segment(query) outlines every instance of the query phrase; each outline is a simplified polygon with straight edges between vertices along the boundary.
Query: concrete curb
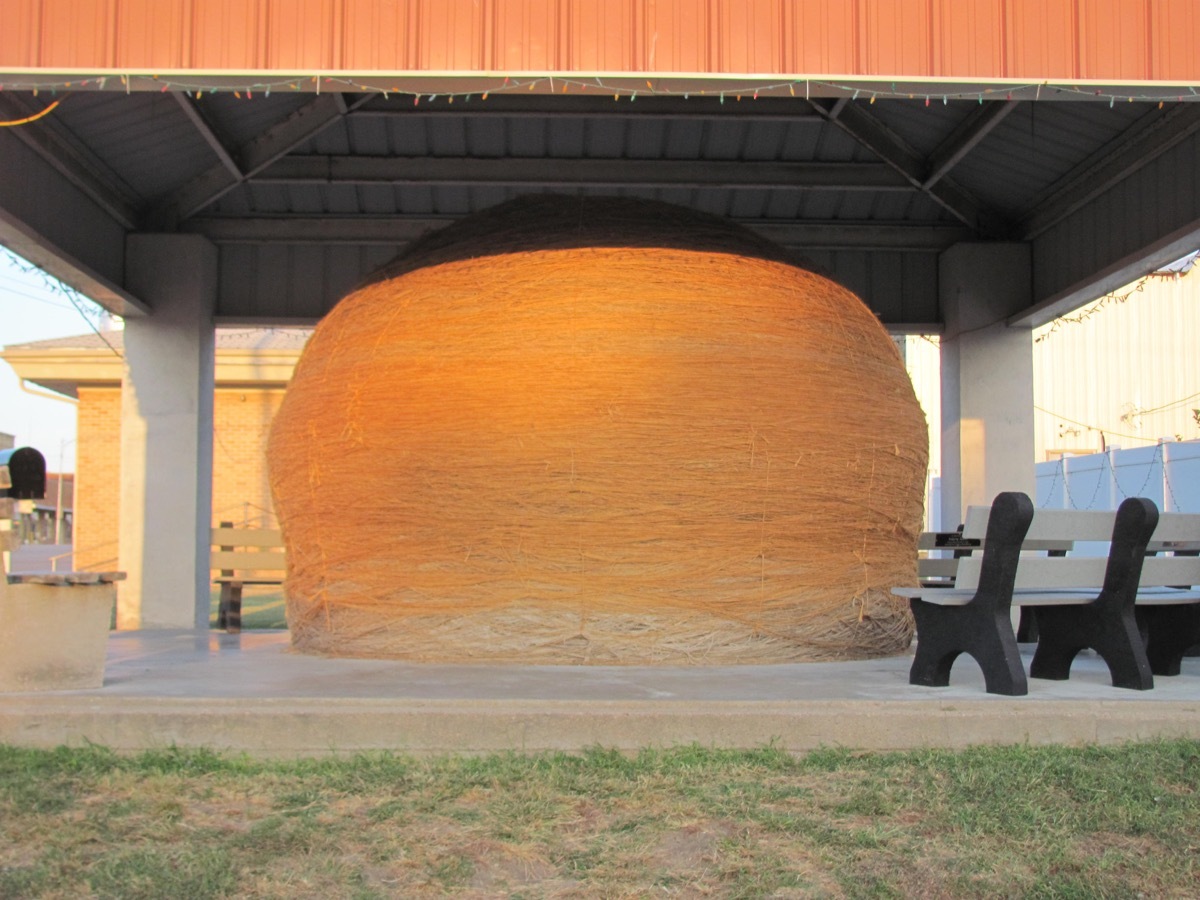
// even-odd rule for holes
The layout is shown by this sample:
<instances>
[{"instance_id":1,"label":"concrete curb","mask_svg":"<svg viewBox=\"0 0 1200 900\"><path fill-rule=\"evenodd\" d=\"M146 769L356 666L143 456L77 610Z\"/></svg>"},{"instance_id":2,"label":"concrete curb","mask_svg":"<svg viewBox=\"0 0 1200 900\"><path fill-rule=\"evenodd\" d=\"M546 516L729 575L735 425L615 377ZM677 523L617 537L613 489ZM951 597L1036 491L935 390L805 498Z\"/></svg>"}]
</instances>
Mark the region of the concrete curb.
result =
<instances>
[{"instance_id":1,"label":"concrete curb","mask_svg":"<svg viewBox=\"0 0 1200 900\"><path fill-rule=\"evenodd\" d=\"M1200 738L1200 701L1040 701L1005 700L951 701L736 701L696 702L662 701L436 700L293 698L112 698L75 694L54 696L10 695L0 705L0 742L40 748L93 742L123 752L175 746L239 752L268 757L343 755L374 750L408 754L573 751L599 746L630 752L643 748L697 744L706 747L749 749L771 745L793 753L824 747L888 750L934 747L959 748L980 744L1103 744L1166 737Z\"/></svg>"}]
</instances>

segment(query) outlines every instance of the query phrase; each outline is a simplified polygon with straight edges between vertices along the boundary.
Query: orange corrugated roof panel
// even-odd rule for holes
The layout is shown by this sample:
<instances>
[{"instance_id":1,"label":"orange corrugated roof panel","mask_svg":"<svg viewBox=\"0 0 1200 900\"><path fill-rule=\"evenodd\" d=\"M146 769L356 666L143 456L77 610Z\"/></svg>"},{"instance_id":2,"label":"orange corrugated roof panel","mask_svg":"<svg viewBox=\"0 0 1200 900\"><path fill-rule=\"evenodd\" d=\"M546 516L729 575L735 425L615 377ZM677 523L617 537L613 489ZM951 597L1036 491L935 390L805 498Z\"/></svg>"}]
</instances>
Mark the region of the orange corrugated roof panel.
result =
<instances>
[{"instance_id":1,"label":"orange corrugated roof panel","mask_svg":"<svg viewBox=\"0 0 1200 900\"><path fill-rule=\"evenodd\" d=\"M111 55L117 68L130 66L171 67L175 61L189 58L190 29L191 21L185 17L182 5L154 0L121 0L112 23L115 40Z\"/></svg>"},{"instance_id":2,"label":"orange corrugated roof panel","mask_svg":"<svg viewBox=\"0 0 1200 900\"><path fill-rule=\"evenodd\" d=\"M569 4L556 0L506 0L506 14L494 19L494 50L489 67L512 71L560 71L565 68L565 42L560 40L560 16L564 19Z\"/></svg>"},{"instance_id":3,"label":"orange corrugated roof panel","mask_svg":"<svg viewBox=\"0 0 1200 900\"><path fill-rule=\"evenodd\" d=\"M475 0L411 0L415 7L415 27L417 43L416 57L412 61L412 68L421 70L474 71L490 68L490 59L485 49L490 37L490 24L481 13L481 4ZM348 64L353 68L357 63L352 60Z\"/></svg>"},{"instance_id":4,"label":"orange corrugated roof panel","mask_svg":"<svg viewBox=\"0 0 1200 900\"><path fill-rule=\"evenodd\" d=\"M334 69L341 68L341 26L345 23L341 0L266 0L268 39L265 67L274 70Z\"/></svg>"},{"instance_id":5,"label":"orange corrugated roof panel","mask_svg":"<svg viewBox=\"0 0 1200 900\"><path fill-rule=\"evenodd\" d=\"M997 25L1004 22L1004 0L973 0L965 3L944 3L935 5L932 26L932 42L935 52L932 63L938 75L956 74L967 77L988 77L1005 70L1005 29Z\"/></svg>"},{"instance_id":6,"label":"orange corrugated roof panel","mask_svg":"<svg viewBox=\"0 0 1200 900\"><path fill-rule=\"evenodd\" d=\"M639 0L609 0L605 3L594 3L583 0L572 0L567 7L565 58L573 69L598 72L602 71L625 72L648 68L640 49L641 45L642 23L638 15Z\"/></svg>"},{"instance_id":7,"label":"orange corrugated roof panel","mask_svg":"<svg viewBox=\"0 0 1200 900\"><path fill-rule=\"evenodd\" d=\"M830 3L825 0L799 0L784 6L789 21L784 36L789 49L790 68L795 72L805 74L820 73L850 73L859 71L858 8L856 3Z\"/></svg>"},{"instance_id":8,"label":"orange corrugated roof panel","mask_svg":"<svg viewBox=\"0 0 1200 900\"><path fill-rule=\"evenodd\" d=\"M721 71L774 73L786 71L783 59L784 27L783 7L786 0L745 0L740 3L723 2L717 6L716 34L721 38L715 42L716 63Z\"/></svg>"},{"instance_id":9,"label":"orange corrugated roof panel","mask_svg":"<svg viewBox=\"0 0 1200 900\"><path fill-rule=\"evenodd\" d=\"M715 63L710 54L713 24L712 17L718 3L698 3L693 0L655 0L645 3L645 23L643 35L643 68L651 71L664 72L706 72L715 70Z\"/></svg>"},{"instance_id":10,"label":"orange corrugated roof panel","mask_svg":"<svg viewBox=\"0 0 1200 900\"><path fill-rule=\"evenodd\" d=\"M116 36L108 3L103 0L74 0L68 3L49 0L35 5L40 7L40 15L34 18L40 31L29 36L25 44L36 52L36 58L24 64L55 68L78 67L108 68L116 65Z\"/></svg>"},{"instance_id":11,"label":"orange corrugated roof panel","mask_svg":"<svg viewBox=\"0 0 1200 900\"><path fill-rule=\"evenodd\" d=\"M864 7L865 15L860 15L860 63L862 74L887 76L899 73L918 72L934 74L932 63L932 25L929 3L915 4L905 0L873 0Z\"/></svg>"},{"instance_id":12,"label":"orange corrugated roof panel","mask_svg":"<svg viewBox=\"0 0 1200 900\"><path fill-rule=\"evenodd\" d=\"M0 32L0 71L27 68L88 71L160 70L331 72L623 72L925 78L1200 82L1200 31L1195 0L185 0L4 0L5 26Z\"/></svg>"},{"instance_id":13,"label":"orange corrugated roof panel","mask_svg":"<svg viewBox=\"0 0 1200 900\"><path fill-rule=\"evenodd\" d=\"M1076 19L1078 0L1039 0L1035 3L1008 3L1006 27L1006 70L1011 77L1035 79L1050 77L1067 79L1080 77Z\"/></svg>"},{"instance_id":14,"label":"orange corrugated roof panel","mask_svg":"<svg viewBox=\"0 0 1200 900\"><path fill-rule=\"evenodd\" d=\"M1197 0L1154 0L1151 6L1149 39L1151 48L1150 77L1157 80L1199 80L1197 57L1200 51L1200 19L1197 15Z\"/></svg>"},{"instance_id":15,"label":"orange corrugated roof panel","mask_svg":"<svg viewBox=\"0 0 1200 900\"><path fill-rule=\"evenodd\" d=\"M366 70L402 70L414 68L416 55L415 20L416 5L406 0L343 0L346 19L356 23L354 27L343 28L342 52L343 64Z\"/></svg>"},{"instance_id":16,"label":"orange corrugated roof panel","mask_svg":"<svg viewBox=\"0 0 1200 900\"><path fill-rule=\"evenodd\" d=\"M255 69L266 63L264 53L267 6L242 0L205 0L195 6L191 24L190 55L190 67L205 70L244 68L246 61L253 61Z\"/></svg>"},{"instance_id":17,"label":"orange corrugated roof panel","mask_svg":"<svg viewBox=\"0 0 1200 900\"><path fill-rule=\"evenodd\" d=\"M36 41L40 33L40 25L37 6L34 0L13 0L5 9L5 28L0 30L0 65L5 61L13 65L24 65L37 58L37 48L29 45Z\"/></svg>"},{"instance_id":18,"label":"orange corrugated roof panel","mask_svg":"<svg viewBox=\"0 0 1200 900\"><path fill-rule=\"evenodd\" d=\"M1080 6L1078 27L1080 36L1080 68L1095 77L1118 80L1147 78L1150 71L1149 18L1149 2L1131 3L1121 0L1092 0Z\"/></svg>"}]
</instances>

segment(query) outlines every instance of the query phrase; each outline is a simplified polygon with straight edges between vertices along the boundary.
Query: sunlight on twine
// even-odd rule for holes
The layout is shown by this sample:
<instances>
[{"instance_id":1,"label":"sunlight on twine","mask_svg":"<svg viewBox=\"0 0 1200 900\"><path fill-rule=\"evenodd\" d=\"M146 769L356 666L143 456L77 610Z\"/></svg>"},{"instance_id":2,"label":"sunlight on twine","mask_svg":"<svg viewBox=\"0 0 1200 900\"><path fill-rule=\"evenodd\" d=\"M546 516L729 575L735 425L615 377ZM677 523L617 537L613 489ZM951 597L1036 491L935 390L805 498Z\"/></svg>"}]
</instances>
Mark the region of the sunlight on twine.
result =
<instances>
[{"instance_id":1,"label":"sunlight on twine","mask_svg":"<svg viewBox=\"0 0 1200 900\"><path fill-rule=\"evenodd\" d=\"M888 589L913 583L927 456L925 421L894 344L861 300L828 279L776 260L706 249L604 246L507 252L492 245L487 255L400 266L346 298L317 326L274 423L269 452L272 486L288 552L287 615L295 648L330 655L441 661L627 664L754 663L875 657L905 650L913 633L908 611Z\"/></svg>"}]
</instances>

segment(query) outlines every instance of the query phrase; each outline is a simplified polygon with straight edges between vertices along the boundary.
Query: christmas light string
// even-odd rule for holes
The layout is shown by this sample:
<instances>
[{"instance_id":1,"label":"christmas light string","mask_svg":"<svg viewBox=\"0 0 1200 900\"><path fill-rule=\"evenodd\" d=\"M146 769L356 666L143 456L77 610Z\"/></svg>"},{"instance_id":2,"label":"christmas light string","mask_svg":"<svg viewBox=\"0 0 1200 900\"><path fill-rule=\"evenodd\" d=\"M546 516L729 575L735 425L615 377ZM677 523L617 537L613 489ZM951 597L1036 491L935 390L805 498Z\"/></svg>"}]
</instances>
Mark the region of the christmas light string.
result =
<instances>
[{"instance_id":1,"label":"christmas light string","mask_svg":"<svg viewBox=\"0 0 1200 900\"><path fill-rule=\"evenodd\" d=\"M802 86L806 100L817 94L875 102L879 99L922 100L927 108L939 98L945 106L951 99L963 101L1014 100L1053 98L1107 101L1111 109L1118 102L1168 103L1200 102L1200 94L1194 86L1156 86L1152 92L1119 93L1085 85L1043 81L997 86L945 90L939 83L913 84L908 89L893 82L889 89L841 81L798 77L779 81L728 84L717 81L709 88L672 89L665 79L645 79L645 88L631 85L639 76L565 77L561 75L507 76L493 86L463 90L421 91L402 83L416 78L453 77L440 74L407 74L400 80L385 76L357 77L316 73L261 81L215 82L146 73L123 74L47 81L12 79L0 83L0 89L32 92L36 97L41 91L104 90L179 92L200 99L207 94L233 93L239 100L270 96L273 91L299 91L307 85L315 94L327 90L377 94L411 99L414 105L442 100L451 103L495 94L542 90L547 93L598 93L633 102L640 95L689 99L695 95L717 99L723 104L726 98L756 100L766 97L795 97Z\"/></svg>"}]
</instances>

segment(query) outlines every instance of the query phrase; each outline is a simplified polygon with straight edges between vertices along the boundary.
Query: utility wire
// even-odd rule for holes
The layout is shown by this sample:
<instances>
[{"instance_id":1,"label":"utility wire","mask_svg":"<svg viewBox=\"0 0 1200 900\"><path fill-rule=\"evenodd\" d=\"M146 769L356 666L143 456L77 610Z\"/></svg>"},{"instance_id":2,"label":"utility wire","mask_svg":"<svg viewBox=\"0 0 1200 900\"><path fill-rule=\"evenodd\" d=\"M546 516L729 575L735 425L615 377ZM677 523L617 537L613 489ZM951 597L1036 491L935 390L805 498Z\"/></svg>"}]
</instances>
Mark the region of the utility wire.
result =
<instances>
[{"instance_id":1,"label":"utility wire","mask_svg":"<svg viewBox=\"0 0 1200 900\"><path fill-rule=\"evenodd\" d=\"M1144 414L1162 411L1170 408L1184 404L1200 396L1200 391L1182 399L1165 404L1161 406L1149 409L1141 409L1139 413Z\"/></svg>"},{"instance_id":2,"label":"utility wire","mask_svg":"<svg viewBox=\"0 0 1200 900\"><path fill-rule=\"evenodd\" d=\"M1035 404L1034 409L1064 421L1114 437L1121 437L1153 443L1154 439L1136 435L1125 434L1102 428L1094 425L1070 418L1046 409Z\"/></svg>"}]
</instances>

